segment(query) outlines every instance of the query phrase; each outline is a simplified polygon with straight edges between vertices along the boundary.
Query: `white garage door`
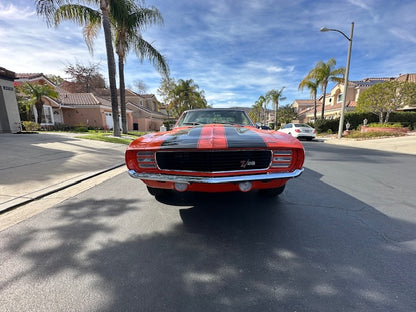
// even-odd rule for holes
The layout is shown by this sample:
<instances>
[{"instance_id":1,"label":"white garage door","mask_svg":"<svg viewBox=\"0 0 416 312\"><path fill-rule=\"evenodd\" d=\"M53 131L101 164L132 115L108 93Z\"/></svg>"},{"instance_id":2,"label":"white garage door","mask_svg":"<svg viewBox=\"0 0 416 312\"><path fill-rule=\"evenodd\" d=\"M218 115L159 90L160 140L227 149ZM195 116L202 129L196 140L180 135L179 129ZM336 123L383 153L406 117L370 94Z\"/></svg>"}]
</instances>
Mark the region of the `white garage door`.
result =
<instances>
[{"instance_id":1,"label":"white garage door","mask_svg":"<svg viewBox=\"0 0 416 312\"><path fill-rule=\"evenodd\" d=\"M106 112L105 113L106 120L106 124L108 128L109 129L113 129L114 124L113 121L112 113ZM121 117L119 114L119 119L120 131L121 129Z\"/></svg>"}]
</instances>

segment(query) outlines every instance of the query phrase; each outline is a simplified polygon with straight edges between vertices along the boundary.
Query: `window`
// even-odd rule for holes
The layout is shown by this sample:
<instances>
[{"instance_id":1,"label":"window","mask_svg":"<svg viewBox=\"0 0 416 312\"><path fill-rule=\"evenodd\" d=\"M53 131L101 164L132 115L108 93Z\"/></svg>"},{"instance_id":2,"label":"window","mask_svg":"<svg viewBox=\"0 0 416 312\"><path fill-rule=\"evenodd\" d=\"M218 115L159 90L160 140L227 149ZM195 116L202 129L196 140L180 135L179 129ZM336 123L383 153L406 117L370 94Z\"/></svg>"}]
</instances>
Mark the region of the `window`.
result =
<instances>
[{"instance_id":1,"label":"window","mask_svg":"<svg viewBox=\"0 0 416 312\"><path fill-rule=\"evenodd\" d=\"M41 119L41 124L44 125L53 125L54 123L53 111L51 106L43 105L43 107ZM35 117L36 117L37 120L37 111L35 107L33 107Z\"/></svg>"},{"instance_id":2,"label":"window","mask_svg":"<svg viewBox=\"0 0 416 312\"><path fill-rule=\"evenodd\" d=\"M342 102L343 94L341 93L339 94L338 94L337 98L337 102Z\"/></svg>"}]
</instances>

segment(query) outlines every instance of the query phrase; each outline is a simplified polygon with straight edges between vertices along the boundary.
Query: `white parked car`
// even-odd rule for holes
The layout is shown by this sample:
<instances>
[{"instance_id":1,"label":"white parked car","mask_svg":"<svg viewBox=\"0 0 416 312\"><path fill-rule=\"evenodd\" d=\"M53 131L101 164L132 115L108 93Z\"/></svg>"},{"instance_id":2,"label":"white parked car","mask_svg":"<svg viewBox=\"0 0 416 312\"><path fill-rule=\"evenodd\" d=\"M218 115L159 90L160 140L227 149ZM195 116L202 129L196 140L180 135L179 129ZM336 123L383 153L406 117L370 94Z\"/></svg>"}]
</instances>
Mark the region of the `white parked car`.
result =
<instances>
[{"instance_id":1,"label":"white parked car","mask_svg":"<svg viewBox=\"0 0 416 312\"><path fill-rule=\"evenodd\" d=\"M291 135L299 139L300 138L304 138L307 140L311 140L315 138L316 136L316 130L310 126L306 124L302 123L288 123L278 130L279 132L283 132Z\"/></svg>"}]
</instances>

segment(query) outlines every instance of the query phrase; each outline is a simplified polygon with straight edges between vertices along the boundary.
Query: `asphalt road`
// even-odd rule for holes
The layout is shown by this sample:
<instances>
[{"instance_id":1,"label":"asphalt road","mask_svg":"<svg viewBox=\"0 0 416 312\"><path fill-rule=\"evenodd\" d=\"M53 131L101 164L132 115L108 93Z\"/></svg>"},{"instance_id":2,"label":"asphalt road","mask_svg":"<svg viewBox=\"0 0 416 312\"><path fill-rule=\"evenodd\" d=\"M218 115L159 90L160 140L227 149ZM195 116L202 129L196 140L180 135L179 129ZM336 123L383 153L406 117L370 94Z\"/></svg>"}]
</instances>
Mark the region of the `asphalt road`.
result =
<instances>
[{"instance_id":1,"label":"asphalt road","mask_svg":"<svg viewBox=\"0 0 416 312\"><path fill-rule=\"evenodd\" d=\"M416 201L414 156L311 142L304 142L307 158L304 175L289 182L285 192L277 199L263 200L255 194L187 194L163 200L148 195L144 185L123 174L117 175L33 217L0 232L0 311L320 311L416 311Z\"/></svg>"}]
</instances>

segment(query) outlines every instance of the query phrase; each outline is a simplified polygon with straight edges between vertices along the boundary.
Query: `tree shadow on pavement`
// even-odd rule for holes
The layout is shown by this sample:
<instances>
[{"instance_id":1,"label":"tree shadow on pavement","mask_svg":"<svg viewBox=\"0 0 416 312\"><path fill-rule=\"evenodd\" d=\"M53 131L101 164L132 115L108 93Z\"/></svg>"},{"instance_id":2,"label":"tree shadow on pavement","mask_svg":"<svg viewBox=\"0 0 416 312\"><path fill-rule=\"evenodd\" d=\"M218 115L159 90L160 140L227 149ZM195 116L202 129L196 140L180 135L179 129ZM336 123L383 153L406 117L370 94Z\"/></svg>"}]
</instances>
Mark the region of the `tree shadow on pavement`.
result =
<instances>
[{"instance_id":1,"label":"tree shadow on pavement","mask_svg":"<svg viewBox=\"0 0 416 312\"><path fill-rule=\"evenodd\" d=\"M7 253L23 258L28 266L24 273L8 273L9 283L18 276L26 282L36 281L35 288L53 281L71 283L67 286L85 295L81 300L73 303L73 309L79 311L398 311L408 312L415 309L415 289L414 252L402 244L416 238L416 225L411 222L389 218L370 206L322 182L318 172L306 170L301 178L291 181L283 194L277 199L262 200L255 194L185 194L165 204L155 201L153 197L143 197L138 201L130 192L128 198L113 200L74 200L59 207L49 221L36 229L26 229L9 237L5 246ZM45 239L43 248L39 250L30 249L32 243ZM378 226L367 222L368 213L379 220ZM71 279L60 276L69 269L73 273ZM136 224L135 230L124 231L128 224ZM7 282L2 288L10 292Z\"/></svg>"}]
</instances>

